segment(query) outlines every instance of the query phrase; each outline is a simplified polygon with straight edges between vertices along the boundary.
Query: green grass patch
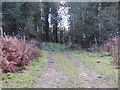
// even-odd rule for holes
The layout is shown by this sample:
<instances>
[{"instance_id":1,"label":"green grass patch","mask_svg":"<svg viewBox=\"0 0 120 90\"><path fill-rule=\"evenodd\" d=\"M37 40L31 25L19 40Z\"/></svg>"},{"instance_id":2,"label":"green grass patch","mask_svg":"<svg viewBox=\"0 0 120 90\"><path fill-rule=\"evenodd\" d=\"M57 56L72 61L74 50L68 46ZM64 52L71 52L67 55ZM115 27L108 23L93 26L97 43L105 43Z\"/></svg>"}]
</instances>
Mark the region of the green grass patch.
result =
<instances>
[{"instance_id":1,"label":"green grass patch","mask_svg":"<svg viewBox=\"0 0 120 90\"><path fill-rule=\"evenodd\" d=\"M2 88L30 88L34 87L34 84L36 80L38 77L38 76L42 75L39 73L41 73L46 69L43 68L43 64L47 62L48 61L47 57L48 53L49 52L43 51L43 53L42 57L39 58L35 60L33 60L32 64L27 67L29 67L32 69L28 70L24 70L23 73L8 73L0 75L2 76L1 80L2 78Z\"/></svg>"},{"instance_id":2,"label":"green grass patch","mask_svg":"<svg viewBox=\"0 0 120 90\"><path fill-rule=\"evenodd\" d=\"M43 50L49 51L53 50L55 52L62 52L62 51L66 52L70 52L71 50L67 48L66 47L65 45L56 43L45 43L44 47L43 45Z\"/></svg>"},{"instance_id":3,"label":"green grass patch","mask_svg":"<svg viewBox=\"0 0 120 90\"><path fill-rule=\"evenodd\" d=\"M59 70L62 71L63 74L67 76L67 78L68 78L72 81L70 81L64 85L64 87L79 88L82 86L83 88L87 88L89 86L84 83L80 82L80 85L76 85L74 81L71 80L76 80L81 79L77 76L79 76L80 70L80 69L73 64L69 58L67 58L62 54L58 52L54 54L53 57L56 63Z\"/></svg>"},{"instance_id":4,"label":"green grass patch","mask_svg":"<svg viewBox=\"0 0 120 90\"><path fill-rule=\"evenodd\" d=\"M94 53L84 52L78 52L74 53L69 54L78 60L78 61L82 63L87 67L93 70L99 74L101 74L107 77L111 76L117 80L118 80L118 69L115 69L111 63L111 58L112 60L111 56L107 56L109 55L105 52L98 52L100 53L96 52ZM97 63L97 60L101 61L99 62L101 63Z\"/></svg>"},{"instance_id":5,"label":"green grass patch","mask_svg":"<svg viewBox=\"0 0 120 90\"><path fill-rule=\"evenodd\" d=\"M70 60L60 53L55 53L53 57L54 59L55 60L56 60L58 67L58 68L62 70L63 72L64 73L70 77L68 78L76 78L76 76L79 72L79 69L76 67L75 66Z\"/></svg>"}]
</instances>

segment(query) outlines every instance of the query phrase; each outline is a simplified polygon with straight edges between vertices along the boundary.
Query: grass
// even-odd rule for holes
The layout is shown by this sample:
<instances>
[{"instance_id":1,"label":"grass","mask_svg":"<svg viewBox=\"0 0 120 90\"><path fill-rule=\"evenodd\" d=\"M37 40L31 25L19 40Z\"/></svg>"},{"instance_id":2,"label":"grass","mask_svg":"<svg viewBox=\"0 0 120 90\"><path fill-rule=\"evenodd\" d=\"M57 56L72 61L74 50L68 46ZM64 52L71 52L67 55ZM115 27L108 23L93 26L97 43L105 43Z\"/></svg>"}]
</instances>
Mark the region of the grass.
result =
<instances>
[{"instance_id":1,"label":"grass","mask_svg":"<svg viewBox=\"0 0 120 90\"><path fill-rule=\"evenodd\" d=\"M56 63L58 68L59 68L60 71L62 71L62 73L66 75L71 81L70 81L67 83L66 84L64 87L69 87L74 88L72 87L76 88L77 87L78 88L81 86L85 88L87 88L88 85L84 84L86 83L79 82L80 84L80 86L78 84L77 86L75 82L80 80L79 76L78 78L80 72L79 68L78 68L67 58L62 54L58 52L56 53L55 53L53 57ZM74 81L75 80L77 81Z\"/></svg>"},{"instance_id":2,"label":"grass","mask_svg":"<svg viewBox=\"0 0 120 90\"><path fill-rule=\"evenodd\" d=\"M62 51L66 52L70 52L71 50L65 47L64 45L55 43L45 43L44 47L43 45L43 50L50 51L51 51L51 49L55 51L56 52L62 52Z\"/></svg>"},{"instance_id":3,"label":"grass","mask_svg":"<svg viewBox=\"0 0 120 90\"><path fill-rule=\"evenodd\" d=\"M69 78L75 78L78 73L79 73L79 69L73 65L73 63L63 55L60 53L56 53L53 57L56 61L59 69L61 69L65 74L69 76Z\"/></svg>"},{"instance_id":4,"label":"grass","mask_svg":"<svg viewBox=\"0 0 120 90\"><path fill-rule=\"evenodd\" d=\"M46 55L49 53L45 51L43 51L43 56L33 61L31 65L27 66L31 68L30 70L24 70L24 72L22 73L12 73L2 74L2 88L33 88L34 86L35 81L38 77L39 74L40 76L40 71L42 73L44 71L43 64L47 62L47 60L48 60Z\"/></svg>"},{"instance_id":5,"label":"grass","mask_svg":"<svg viewBox=\"0 0 120 90\"><path fill-rule=\"evenodd\" d=\"M113 68L113 65L111 65L112 57L110 56L106 56L109 54L106 52L95 52L93 53L92 51L92 53L84 51L80 52L81 51L77 51L75 52L69 49L66 49L64 45L60 44L52 43L46 43L47 48L50 50L50 47L52 47L52 49L55 49L53 50L59 54L54 57L58 60L58 63L60 63L64 65L64 64L65 63L69 63L65 65L64 67L65 67L69 64L70 64L70 61L65 59L67 58L63 57L65 56L59 55L61 51L69 53L72 57L76 58L79 62L83 63L84 65L90 69L95 70L95 73L96 71L99 75L100 74L104 75L108 77L109 76L115 77L117 80L118 76L118 69ZM101 61L99 62L101 63L97 63L97 60ZM65 62L63 64L62 61ZM70 68L73 66L68 67ZM65 68L63 69L66 70ZM70 72L65 72L68 73Z\"/></svg>"},{"instance_id":6,"label":"grass","mask_svg":"<svg viewBox=\"0 0 120 90\"><path fill-rule=\"evenodd\" d=\"M106 55L108 54L106 52L102 52L98 53L98 52L93 53L83 52L77 52L75 53L74 53L69 54L78 60L78 61L82 63L87 67L88 67L88 68L93 70L99 74L103 75L107 77L110 77L111 76L117 80L118 80L118 69L116 69L112 66L114 65L111 65L111 57ZM101 61L99 62L101 63L97 63L97 60Z\"/></svg>"},{"instance_id":7,"label":"grass","mask_svg":"<svg viewBox=\"0 0 120 90\"><path fill-rule=\"evenodd\" d=\"M86 87L90 86L85 83L79 82L79 85L76 85L76 81L80 81L82 80L78 77L80 72L79 68L74 65L69 58L65 57L65 55L61 54L61 52L65 52L67 53L74 58L91 70L95 71L97 73L102 75L106 77L113 77L116 81L117 83L118 79L118 70L114 68L113 69L113 65L111 65L111 60L112 60L110 56L109 55L108 57L106 52L97 52L93 53L82 51L83 52L77 51L75 52L69 49L66 49L64 45L53 43L46 43L46 45L43 49L43 55L42 57L37 59L38 60L33 60L32 64L27 67L29 67L32 69L28 70L24 70L24 72L22 73L12 73L2 74L0 75L2 80L2 84L0 83L0 88L1 86L2 85L2 88L32 88L34 87L34 83L36 83L37 79L41 77L40 76L45 69L44 67L43 69L43 64L47 62L48 60L47 55L48 57L48 53L50 50L54 50L55 54L53 56L53 61L54 59L56 63L59 70L69 79L68 83L64 83L63 87L68 88L66 87L77 88L88 88ZM99 62L101 63L97 63L97 60L101 61Z\"/></svg>"},{"instance_id":8,"label":"grass","mask_svg":"<svg viewBox=\"0 0 120 90\"><path fill-rule=\"evenodd\" d=\"M64 73L70 78L75 78L78 72L78 69L74 66L70 60L66 58L62 55L59 53L64 52L66 52L81 63L91 70L92 70L97 73L101 75L105 76L105 78L113 77L112 78L117 81L114 82L116 83L118 82L118 69L114 68L115 67L111 64L112 58L110 55L109 57L107 52L93 52L79 51L75 51L75 52L69 49L67 49L63 46L60 44L47 43L49 44L47 45L51 45L52 49L53 48L56 53L54 56L55 59L58 65L58 66L63 73ZM101 63L97 63L97 60L101 61L99 62ZM70 84L72 84L71 82ZM73 85L74 87L74 84Z\"/></svg>"}]
</instances>

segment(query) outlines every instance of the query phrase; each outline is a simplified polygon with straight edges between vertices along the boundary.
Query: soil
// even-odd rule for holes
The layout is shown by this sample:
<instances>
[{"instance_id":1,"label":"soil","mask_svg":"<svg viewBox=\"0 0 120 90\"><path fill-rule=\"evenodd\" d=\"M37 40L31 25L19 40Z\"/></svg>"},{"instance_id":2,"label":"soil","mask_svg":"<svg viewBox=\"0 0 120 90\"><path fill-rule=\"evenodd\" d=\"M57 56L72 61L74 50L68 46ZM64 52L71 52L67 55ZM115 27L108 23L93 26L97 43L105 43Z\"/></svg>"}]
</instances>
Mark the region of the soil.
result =
<instances>
[{"instance_id":1,"label":"soil","mask_svg":"<svg viewBox=\"0 0 120 90\"><path fill-rule=\"evenodd\" d=\"M54 51L50 51L48 57L48 61L44 66L46 69L45 73L44 71L43 73L39 80L38 79L38 83L34 86L37 88L65 88L65 87L69 88L72 87L68 85L67 87L66 84L71 82L72 81L72 83L77 83L75 84L79 86L77 87L80 87L79 82L81 82L86 84L89 86L86 88L108 88L119 87L113 83L113 79L109 78L105 78L104 76L98 74L94 71L90 70L89 68L85 67L83 63L78 62L77 59L76 59L72 57L68 54L64 52L61 53L67 58L78 68L79 68L80 72L78 76L76 77L81 79L79 79L73 80L73 81L66 76L61 72L63 71L60 71L56 64L54 59L53 56L55 52Z\"/></svg>"}]
</instances>

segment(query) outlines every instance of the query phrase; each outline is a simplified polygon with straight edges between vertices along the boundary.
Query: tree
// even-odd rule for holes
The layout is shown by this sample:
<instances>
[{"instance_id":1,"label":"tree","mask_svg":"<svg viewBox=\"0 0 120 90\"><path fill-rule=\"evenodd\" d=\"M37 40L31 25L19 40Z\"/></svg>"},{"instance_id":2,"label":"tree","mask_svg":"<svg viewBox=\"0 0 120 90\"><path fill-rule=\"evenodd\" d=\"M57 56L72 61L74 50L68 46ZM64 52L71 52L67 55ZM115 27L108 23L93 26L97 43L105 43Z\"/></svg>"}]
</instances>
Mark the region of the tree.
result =
<instances>
[{"instance_id":1,"label":"tree","mask_svg":"<svg viewBox=\"0 0 120 90\"><path fill-rule=\"evenodd\" d=\"M44 8L44 12L45 18L44 16L45 20L45 23L44 28L45 34L44 39L45 37L45 41L49 41L49 37L50 39L49 34L49 20L48 22L49 17L49 13L50 3L46 2L44 2L45 7Z\"/></svg>"}]
</instances>

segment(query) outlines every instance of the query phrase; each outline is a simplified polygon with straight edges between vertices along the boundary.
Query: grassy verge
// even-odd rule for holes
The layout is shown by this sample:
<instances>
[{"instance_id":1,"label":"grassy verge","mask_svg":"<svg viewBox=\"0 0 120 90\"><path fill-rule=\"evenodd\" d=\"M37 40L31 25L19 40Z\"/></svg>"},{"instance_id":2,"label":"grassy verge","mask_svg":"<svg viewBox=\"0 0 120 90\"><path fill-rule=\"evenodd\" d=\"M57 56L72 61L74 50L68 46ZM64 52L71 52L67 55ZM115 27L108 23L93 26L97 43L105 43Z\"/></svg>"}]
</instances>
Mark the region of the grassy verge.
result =
<instances>
[{"instance_id":1,"label":"grassy verge","mask_svg":"<svg viewBox=\"0 0 120 90\"><path fill-rule=\"evenodd\" d=\"M43 56L33 61L32 64L28 66L28 67L32 68L30 70L26 70L22 73L13 73L1 74L2 78L1 77L2 81L2 88L30 88L34 87L35 80L39 77L37 76L41 74L39 73L44 71L43 64L47 62L48 59L47 58L48 52L44 51L43 52Z\"/></svg>"},{"instance_id":2,"label":"grassy verge","mask_svg":"<svg viewBox=\"0 0 120 90\"><path fill-rule=\"evenodd\" d=\"M63 56L58 53L62 52L65 52L72 56L73 57L88 68L95 71L97 73L102 75L106 77L112 77L116 79L114 80L118 80L118 69L115 68L111 63L112 59L111 56L108 56L108 53L104 52L96 52L92 53L84 51L73 51L69 49L66 49L64 45L52 43L46 43L47 49L50 50L50 48L54 49L54 51L59 55L55 55L55 57L57 61L59 64L59 66L62 67L62 68L63 69L65 73L69 74L69 70L70 68L71 73L72 71L71 72L71 67L72 67L74 66L70 65L69 64L72 63ZM99 59L100 63L97 63L97 62ZM68 67L68 69L66 68L65 67ZM70 76L75 76L73 75L75 74L72 75ZM62 65L64 66L63 68L62 66ZM67 62L68 64L66 64ZM67 75L69 76L71 75L69 75ZM64 65L65 64L67 65Z\"/></svg>"},{"instance_id":3,"label":"grassy verge","mask_svg":"<svg viewBox=\"0 0 120 90\"><path fill-rule=\"evenodd\" d=\"M75 78L78 73L79 73L79 69L73 65L73 63L63 55L61 53L57 53L53 56L57 63L59 69L61 69L65 74L69 76L69 78Z\"/></svg>"},{"instance_id":4,"label":"grassy verge","mask_svg":"<svg viewBox=\"0 0 120 90\"><path fill-rule=\"evenodd\" d=\"M64 87L73 87L71 88L75 87L73 88L79 88L79 87L83 88L87 88L89 86L84 83L78 81L80 81L79 75L80 71L78 67L77 67L67 58L62 54L58 52L56 53L55 53L53 57L56 62L57 66L62 72L64 74L68 77L66 78L69 78L69 82L67 83L66 84ZM77 80L79 83L79 85L76 85Z\"/></svg>"},{"instance_id":5,"label":"grassy verge","mask_svg":"<svg viewBox=\"0 0 120 90\"><path fill-rule=\"evenodd\" d=\"M78 61L82 63L87 67L90 69L95 70L95 72L98 72L96 73L101 74L107 77L110 77L111 76L117 80L118 80L118 69L116 69L112 66L114 65L111 65L111 57L106 55L108 54L104 52L96 53L81 52L77 52L69 54L78 60ZM97 63L98 59L100 62L101 63Z\"/></svg>"}]
</instances>

